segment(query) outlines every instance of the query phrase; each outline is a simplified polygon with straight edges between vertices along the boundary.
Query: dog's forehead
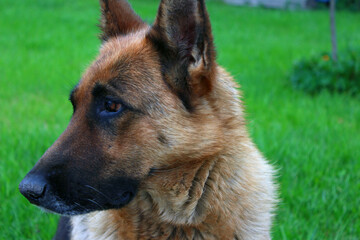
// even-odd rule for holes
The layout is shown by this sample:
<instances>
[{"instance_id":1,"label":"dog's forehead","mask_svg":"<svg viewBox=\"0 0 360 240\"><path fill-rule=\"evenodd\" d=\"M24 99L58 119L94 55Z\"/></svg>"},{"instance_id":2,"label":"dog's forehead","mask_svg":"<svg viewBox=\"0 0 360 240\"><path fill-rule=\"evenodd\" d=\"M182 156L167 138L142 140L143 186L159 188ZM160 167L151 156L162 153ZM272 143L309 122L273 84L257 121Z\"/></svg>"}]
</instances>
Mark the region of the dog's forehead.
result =
<instances>
[{"instance_id":1,"label":"dog's forehead","mask_svg":"<svg viewBox=\"0 0 360 240\"><path fill-rule=\"evenodd\" d=\"M155 54L151 45L146 39L144 31L141 31L124 36L120 36L115 38L112 38L107 41L101 46L99 55L95 61L85 73L82 78L82 82L97 83L101 83L105 84L115 78L123 78L124 81L126 77L136 78L131 80L136 81L137 75L141 75L151 70L153 73L158 67L158 62L156 54Z\"/></svg>"},{"instance_id":2,"label":"dog's forehead","mask_svg":"<svg viewBox=\"0 0 360 240\"><path fill-rule=\"evenodd\" d=\"M152 44L146 37L146 31L143 31L110 39L102 45L99 55L92 65L86 71L76 89L76 98L83 99L90 99L91 90L97 85L109 85L122 90L128 99L133 102L144 102L145 97L147 102L154 102L160 100L160 95L165 96L168 89L162 78L159 56Z\"/></svg>"}]
</instances>

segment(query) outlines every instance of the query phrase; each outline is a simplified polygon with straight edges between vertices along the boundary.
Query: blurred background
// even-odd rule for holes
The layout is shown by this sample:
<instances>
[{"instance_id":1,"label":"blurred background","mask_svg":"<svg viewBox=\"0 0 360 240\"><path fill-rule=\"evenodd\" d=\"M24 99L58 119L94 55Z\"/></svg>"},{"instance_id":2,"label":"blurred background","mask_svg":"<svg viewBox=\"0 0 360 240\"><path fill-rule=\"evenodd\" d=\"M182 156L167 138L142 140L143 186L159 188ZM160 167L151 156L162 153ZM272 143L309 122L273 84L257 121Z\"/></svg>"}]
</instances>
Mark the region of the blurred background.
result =
<instances>
[{"instance_id":1,"label":"blurred background","mask_svg":"<svg viewBox=\"0 0 360 240\"><path fill-rule=\"evenodd\" d=\"M248 126L254 141L269 160L278 170L278 178L281 201L278 208L273 230L273 239L360 239L360 77L360 0L338 0L334 9L335 17L331 28L329 1L301 0L207 0L208 8L211 17L218 54L218 62L230 72L241 86L246 107ZM0 0L0 183L0 239L51 239L56 229L57 216L43 213L21 196L17 185L45 151L65 129L72 113L72 108L68 98L69 92L80 78L82 73L97 54L101 42L97 39L98 33L99 6L97 0ZM131 0L133 7L148 23L154 20L159 2L155 0Z\"/></svg>"}]
</instances>

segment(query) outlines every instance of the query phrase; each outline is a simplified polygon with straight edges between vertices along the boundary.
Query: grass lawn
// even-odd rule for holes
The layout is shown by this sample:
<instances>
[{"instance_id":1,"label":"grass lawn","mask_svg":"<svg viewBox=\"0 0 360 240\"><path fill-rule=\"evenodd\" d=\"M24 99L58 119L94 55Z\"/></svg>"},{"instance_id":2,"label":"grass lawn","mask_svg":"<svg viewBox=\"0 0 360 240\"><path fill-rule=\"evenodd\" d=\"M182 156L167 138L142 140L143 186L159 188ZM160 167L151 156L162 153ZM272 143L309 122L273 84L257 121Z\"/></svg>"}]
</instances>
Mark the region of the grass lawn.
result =
<instances>
[{"instance_id":1,"label":"grass lawn","mask_svg":"<svg viewBox=\"0 0 360 240\"><path fill-rule=\"evenodd\" d=\"M279 206L273 232L273 239L360 239L360 98L353 98L346 95L330 95L326 91L316 96L311 96L292 90L287 77L294 60L331 49L327 12L285 11L233 7L212 1L208 5L212 20L218 53L218 61L233 74L242 86L250 130L254 140L264 154L279 170L278 179L282 201ZM51 239L56 227L57 217L43 213L24 199L18 191L18 184L43 153L55 140L66 127L73 109L67 99L70 90L80 77L82 72L96 55L100 43L97 38L98 30L96 26L99 14L97 1L81 0L1 0L0 5L0 207L0 239ZM349 44L360 44L360 13L338 12L338 24L339 48L344 49ZM153 0L132 0L133 6L148 21L154 20L158 2Z\"/></svg>"}]
</instances>

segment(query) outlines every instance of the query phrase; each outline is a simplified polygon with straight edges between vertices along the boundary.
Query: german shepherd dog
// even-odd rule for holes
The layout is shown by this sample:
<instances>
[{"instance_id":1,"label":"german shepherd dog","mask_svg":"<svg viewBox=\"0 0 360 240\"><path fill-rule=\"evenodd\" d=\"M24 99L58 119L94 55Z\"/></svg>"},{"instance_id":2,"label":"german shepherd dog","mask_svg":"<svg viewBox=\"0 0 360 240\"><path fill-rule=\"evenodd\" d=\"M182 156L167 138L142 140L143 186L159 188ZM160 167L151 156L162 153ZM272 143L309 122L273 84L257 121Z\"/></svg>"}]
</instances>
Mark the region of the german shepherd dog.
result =
<instances>
[{"instance_id":1,"label":"german shepherd dog","mask_svg":"<svg viewBox=\"0 0 360 240\"><path fill-rule=\"evenodd\" d=\"M92 240L139 239L269 239L273 209L276 202L276 186L273 181L273 170L254 145L246 129L242 104L234 80L224 69L217 65L210 22L204 0L161 0L156 19L152 26L148 25L136 14L125 0L101 0L101 46L99 56L87 70L70 96L74 112L67 129L47 151L19 185L20 192L32 203L62 216L54 239Z\"/></svg>"}]
</instances>

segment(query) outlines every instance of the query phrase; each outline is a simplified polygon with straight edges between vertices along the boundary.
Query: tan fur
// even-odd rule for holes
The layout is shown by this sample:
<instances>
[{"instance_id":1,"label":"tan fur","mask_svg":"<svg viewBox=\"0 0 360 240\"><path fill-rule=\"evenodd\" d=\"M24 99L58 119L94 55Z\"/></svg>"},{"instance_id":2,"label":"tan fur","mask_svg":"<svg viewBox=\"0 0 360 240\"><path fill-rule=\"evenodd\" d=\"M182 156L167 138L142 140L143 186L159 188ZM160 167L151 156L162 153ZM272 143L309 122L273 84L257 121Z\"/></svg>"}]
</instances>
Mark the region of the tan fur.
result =
<instances>
[{"instance_id":1,"label":"tan fur","mask_svg":"<svg viewBox=\"0 0 360 240\"><path fill-rule=\"evenodd\" d=\"M72 239L122 240L143 239L240 239L253 240L270 239L270 232L273 208L276 201L276 190L273 181L273 170L254 145L245 126L244 112L240 96L233 78L213 61L214 56L198 58L190 67L191 88L195 90L191 99L192 111L186 111L178 97L163 80L160 60L156 50L147 37L152 28L141 24L137 21L135 31L125 35L119 34L108 39L101 48L99 57L83 76L74 96L80 108L74 115L72 122L62 138L77 131L76 125L84 119L91 100L91 90L97 83L106 84L112 79L121 76L121 85L124 90L119 94L136 108L143 110L143 117L125 116L118 125L131 121L132 124L112 138L100 134L88 137L96 139L109 162L101 174L105 178L119 171L142 180L136 197L122 209L94 212L84 215L72 217ZM83 130L78 135L86 142ZM126 160L135 158L139 161ZM153 170L147 175L149 168ZM121 154L121 161L117 160Z\"/></svg>"},{"instance_id":2,"label":"tan fur","mask_svg":"<svg viewBox=\"0 0 360 240\"><path fill-rule=\"evenodd\" d=\"M201 99L195 115L190 115L179 107L173 96L169 94L162 82L133 81L131 85L135 95L128 94L127 98L140 105L141 96L154 96L157 102L148 110L151 117L135 127L142 137L152 140L147 143L153 151L145 153L152 162L143 164L155 164L156 169L143 183L138 194L130 204L122 209L97 212L82 216L73 217L73 239L220 239L269 239L272 213L275 201L275 190L272 178L273 170L256 148L249 137L246 129L242 104L234 81L222 68L217 67L212 93ZM85 75L78 89L86 89L97 80L112 78L108 73L117 60L130 55L142 58L141 62L145 69L156 69L156 62L144 60L154 58L145 38L146 29L130 36L114 38L103 45L99 58ZM167 136L169 144L174 143L170 151L154 146L154 128L161 129L163 135ZM138 80L141 72L131 71ZM157 108L156 104L166 106L166 110ZM126 151L126 146L114 151ZM144 137L144 132L148 131L148 137ZM154 77L160 72L153 72Z\"/></svg>"}]
</instances>

